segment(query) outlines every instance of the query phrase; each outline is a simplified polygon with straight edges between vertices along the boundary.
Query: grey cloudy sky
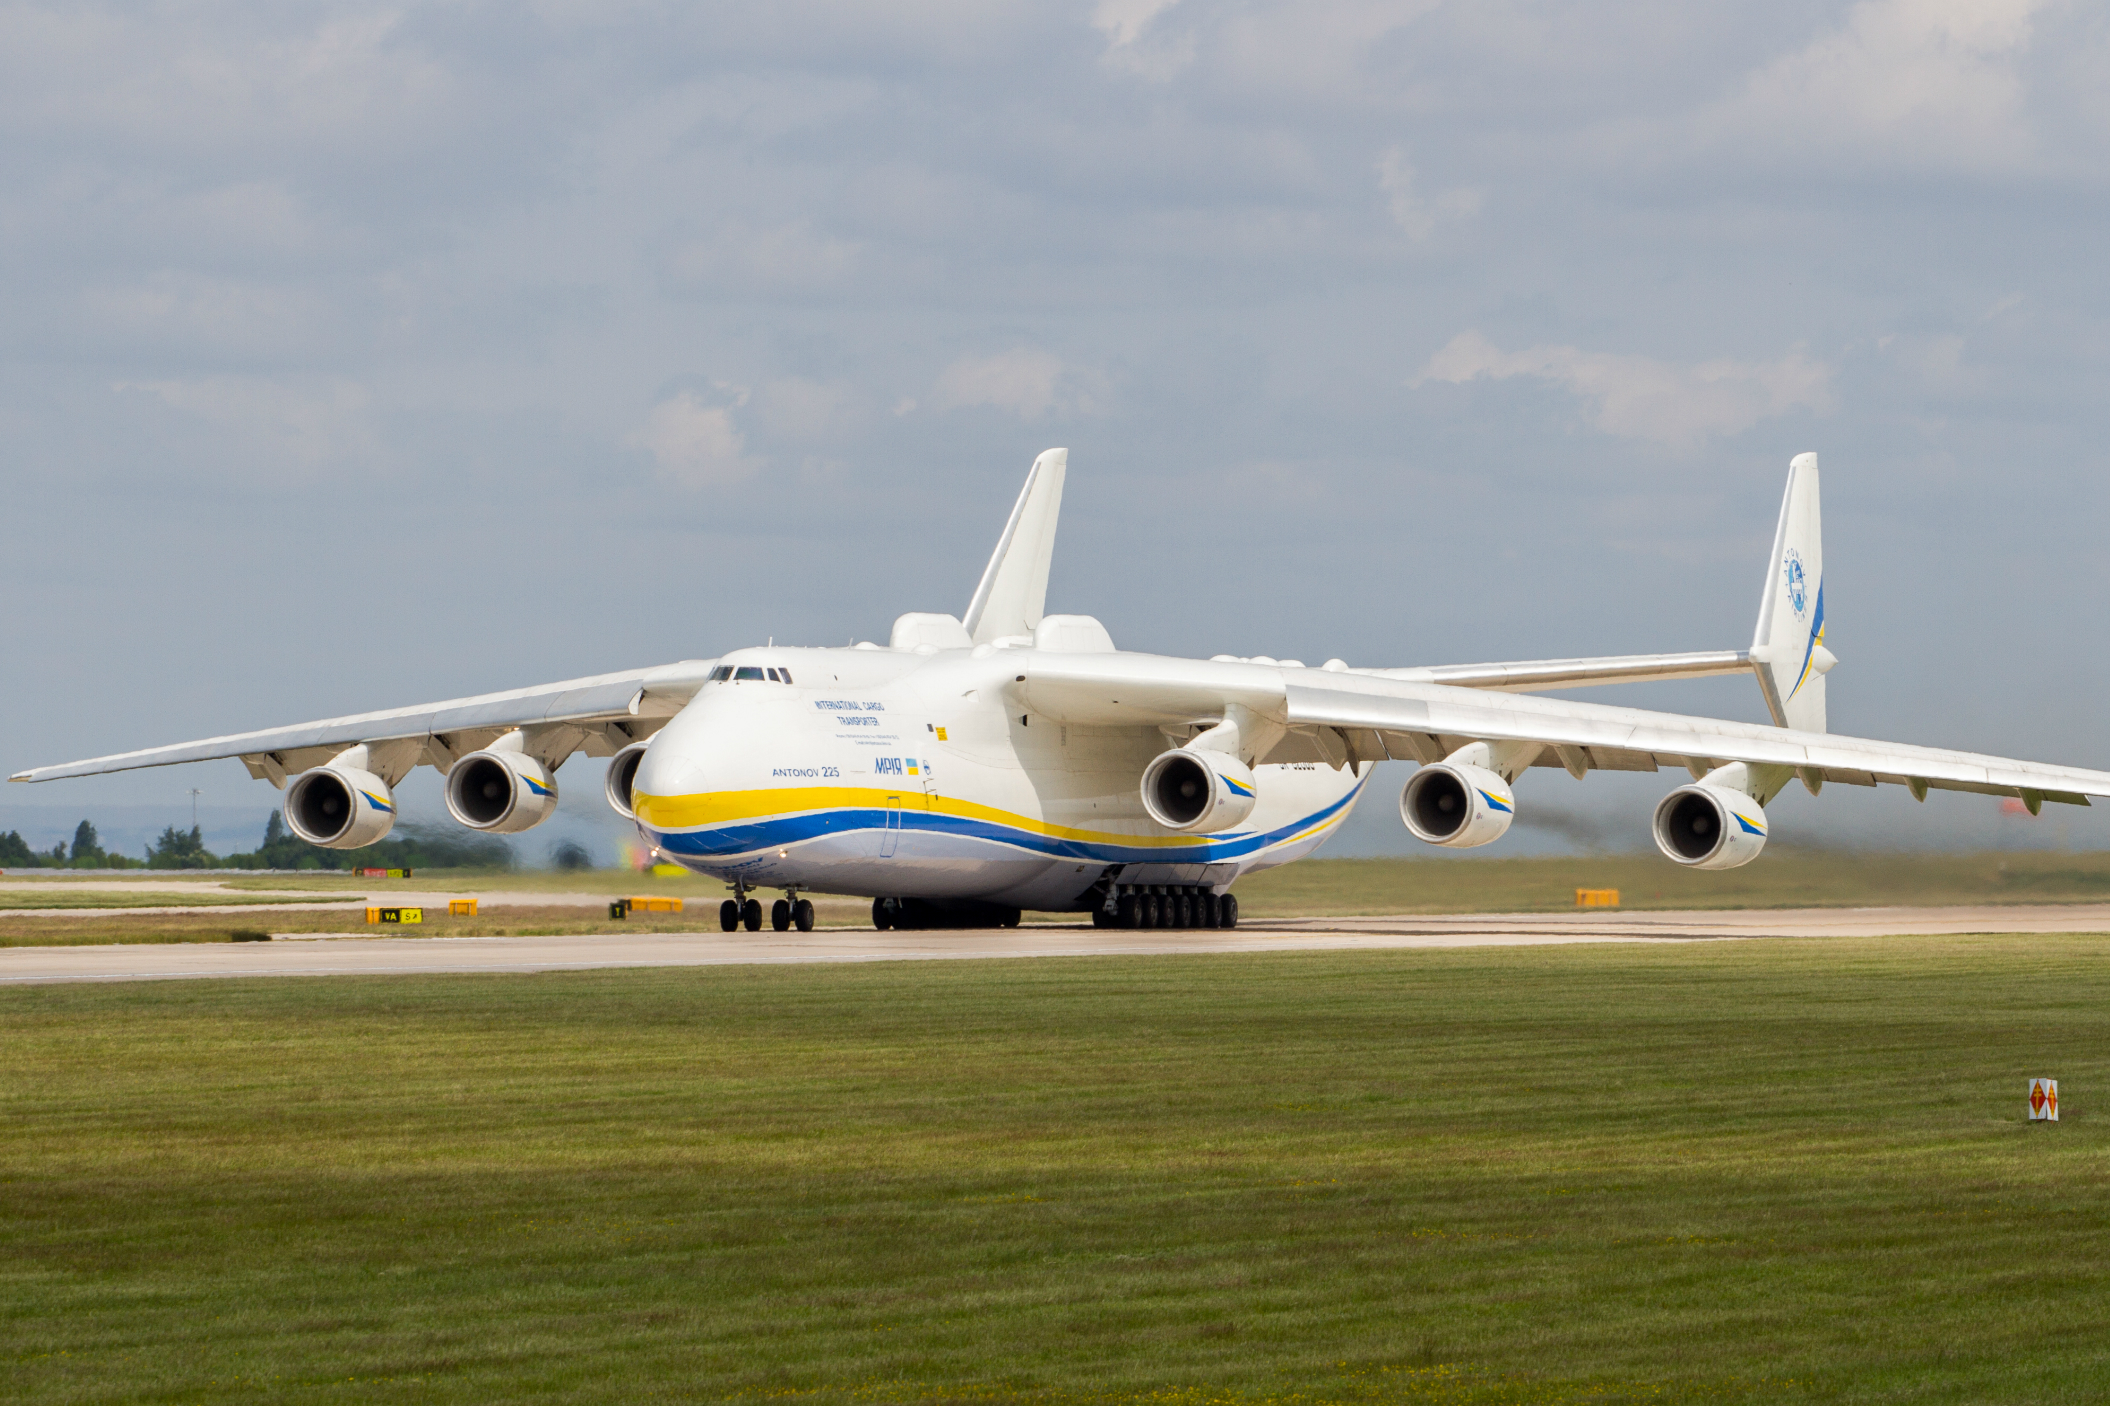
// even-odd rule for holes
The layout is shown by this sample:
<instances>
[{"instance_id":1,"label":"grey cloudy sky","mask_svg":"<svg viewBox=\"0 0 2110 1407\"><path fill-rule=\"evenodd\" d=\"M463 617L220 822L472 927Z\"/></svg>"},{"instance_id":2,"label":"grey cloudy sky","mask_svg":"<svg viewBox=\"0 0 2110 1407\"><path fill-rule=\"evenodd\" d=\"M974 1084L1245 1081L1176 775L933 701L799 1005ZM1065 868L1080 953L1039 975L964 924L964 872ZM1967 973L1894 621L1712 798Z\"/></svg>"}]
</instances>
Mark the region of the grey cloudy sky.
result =
<instances>
[{"instance_id":1,"label":"grey cloudy sky","mask_svg":"<svg viewBox=\"0 0 2110 1407\"><path fill-rule=\"evenodd\" d=\"M1834 729L2105 766L2105 386L2110 334L2102 244L2110 154L2110 11L2056 0L1869 0L1848 4L1195 3L627 5L13 5L0 8L0 453L9 549L0 558L0 768L782 641L881 637L899 610L959 610L1033 454L1068 444L1072 469L1051 605L1098 614L1125 647L1392 663L1738 646L1747 640L1786 460L1804 448L1824 455ZM230 763L7 791L0 817L206 801L266 812L273 796ZM1893 822L1977 844L1991 803L1953 797L1915 809L1833 794L1784 804L1805 833L1880 840ZM1557 807L1627 816L1667 782L1532 780ZM1618 700L1762 717L1755 688L1737 682L1622 692ZM573 762L566 811L594 825L590 764Z\"/></svg>"}]
</instances>

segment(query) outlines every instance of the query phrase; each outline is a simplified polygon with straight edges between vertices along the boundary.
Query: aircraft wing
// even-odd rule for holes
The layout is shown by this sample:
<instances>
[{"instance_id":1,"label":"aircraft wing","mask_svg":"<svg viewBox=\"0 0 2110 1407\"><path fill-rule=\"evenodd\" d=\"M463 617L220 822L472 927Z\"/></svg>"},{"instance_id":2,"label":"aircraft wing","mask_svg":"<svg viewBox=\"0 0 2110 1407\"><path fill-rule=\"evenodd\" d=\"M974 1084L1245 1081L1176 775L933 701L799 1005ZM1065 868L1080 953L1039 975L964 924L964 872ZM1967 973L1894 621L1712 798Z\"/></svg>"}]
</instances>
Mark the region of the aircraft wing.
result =
<instances>
[{"instance_id":1,"label":"aircraft wing","mask_svg":"<svg viewBox=\"0 0 2110 1407\"><path fill-rule=\"evenodd\" d=\"M426 761L446 771L455 758L477 750L516 728L526 733L527 749L553 766L576 750L604 757L660 728L703 684L714 661L689 661L642 670L598 675L525 688L225 736L32 769L13 775L12 782L33 782L239 756L255 777L283 786L286 776L326 762L346 748L363 743L372 746L373 769L392 786L415 766Z\"/></svg>"},{"instance_id":2,"label":"aircraft wing","mask_svg":"<svg viewBox=\"0 0 2110 1407\"><path fill-rule=\"evenodd\" d=\"M1508 662L1369 670L1360 672L1384 678L1507 692L1530 692L1591 686L1754 673L1757 666L1749 650Z\"/></svg>"},{"instance_id":3,"label":"aircraft wing","mask_svg":"<svg viewBox=\"0 0 2110 1407\"><path fill-rule=\"evenodd\" d=\"M1066 723L1154 724L1172 733L1221 721L1235 703L1281 731L1260 762L1325 762L1336 767L1392 759L1434 763L1472 741L1537 743L1543 746L1535 765L1564 767L1579 778L1590 770L1649 771L1672 765L1699 775L1730 762L1788 767L1814 789L1827 780L1862 786L1902 784L1921 797L1931 788L2021 797L2033 807L2046 800L2086 805L2088 795L2110 796L2110 773L1948 750L1732 721L1468 688L1351 670L1309 669L1116 653L1061 655L1034 650L1009 688L1024 710Z\"/></svg>"}]
</instances>

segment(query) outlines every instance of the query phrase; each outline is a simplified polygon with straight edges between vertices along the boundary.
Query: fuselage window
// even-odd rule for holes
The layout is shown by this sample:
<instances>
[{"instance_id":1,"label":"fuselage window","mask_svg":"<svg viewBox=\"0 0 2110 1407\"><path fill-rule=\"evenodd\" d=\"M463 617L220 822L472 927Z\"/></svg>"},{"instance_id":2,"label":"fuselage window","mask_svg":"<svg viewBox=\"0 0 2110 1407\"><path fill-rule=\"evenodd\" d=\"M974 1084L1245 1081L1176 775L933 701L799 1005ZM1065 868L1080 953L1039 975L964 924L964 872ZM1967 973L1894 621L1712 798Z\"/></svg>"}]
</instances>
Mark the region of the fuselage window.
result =
<instances>
[{"instance_id":1,"label":"fuselage window","mask_svg":"<svg viewBox=\"0 0 2110 1407\"><path fill-rule=\"evenodd\" d=\"M739 667L733 677L737 681L753 680L759 681L764 679L763 669L757 667Z\"/></svg>"},{"instance_id":2,"label":"fuselage window","mask_svg":"<svg viewBox=\"0 0 2110 1407\"><path fill-rule=\"evenodd\" d=\"M728 680L733 676L733 667L727 666L714 667L708 677L708 681L713 682Z\"/></svg>"}]
</instances>

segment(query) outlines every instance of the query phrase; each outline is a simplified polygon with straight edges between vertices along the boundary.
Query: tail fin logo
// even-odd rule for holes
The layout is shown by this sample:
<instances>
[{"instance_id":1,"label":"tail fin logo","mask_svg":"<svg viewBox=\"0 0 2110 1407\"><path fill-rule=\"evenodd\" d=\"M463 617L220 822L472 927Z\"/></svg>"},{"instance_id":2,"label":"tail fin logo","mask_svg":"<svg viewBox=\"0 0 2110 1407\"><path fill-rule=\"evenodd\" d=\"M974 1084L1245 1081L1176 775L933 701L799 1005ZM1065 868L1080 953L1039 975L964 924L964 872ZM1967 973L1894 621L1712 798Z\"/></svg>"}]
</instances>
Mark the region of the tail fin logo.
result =
<instances>
[{"instance_id":1,"label":"tail fin logo","mask_svg":"<svg viewBox=\"0 0 2110 1407\"><path fill-rule=\"evenodd\" d=\"M1784 576L1789 602L1798 620L1805 615L1808 601L1805 571L1798 552L1790 548L1784 560Z\"/></svg>"}]
</instances>

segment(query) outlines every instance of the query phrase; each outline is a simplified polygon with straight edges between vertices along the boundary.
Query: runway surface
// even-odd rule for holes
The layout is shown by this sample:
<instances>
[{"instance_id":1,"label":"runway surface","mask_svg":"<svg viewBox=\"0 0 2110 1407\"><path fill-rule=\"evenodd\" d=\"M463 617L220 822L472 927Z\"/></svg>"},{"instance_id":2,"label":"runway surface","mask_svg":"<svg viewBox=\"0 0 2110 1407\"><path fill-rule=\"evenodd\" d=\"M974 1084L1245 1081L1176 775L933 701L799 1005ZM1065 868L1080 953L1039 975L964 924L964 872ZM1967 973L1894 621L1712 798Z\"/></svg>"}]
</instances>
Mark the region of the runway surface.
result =
<instances>
[{"instance_id":1,"label":"runway surface","mask_svg":"<svg viewBox=\"0 0 2110 1407\"><path fill-rule=\"evenodd\" d=\"M2110 904L2086 905L1429 916L1294 920L1252 924L1235 930L1096 930L1084 925L905 933L843 928L811 932L648 934L618 931L591 936L374 938L357 935L284 935L267 942L0 948L0 985L215 977L546 972L598 968L1425 948L1587 943L1672 943L1780 938L1835 938L1983 933L2110 933Z\"/></svg>"}]
</instances>

